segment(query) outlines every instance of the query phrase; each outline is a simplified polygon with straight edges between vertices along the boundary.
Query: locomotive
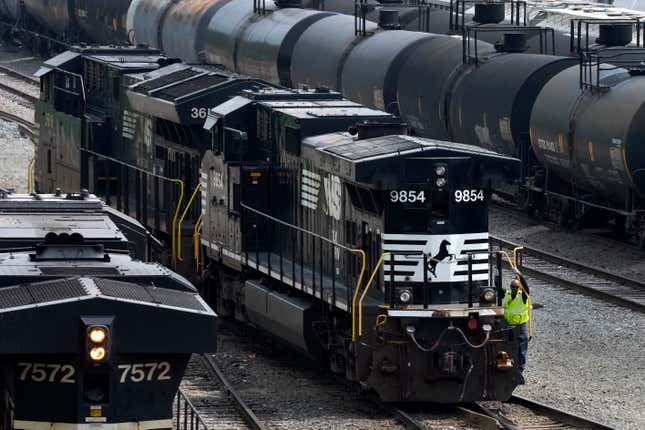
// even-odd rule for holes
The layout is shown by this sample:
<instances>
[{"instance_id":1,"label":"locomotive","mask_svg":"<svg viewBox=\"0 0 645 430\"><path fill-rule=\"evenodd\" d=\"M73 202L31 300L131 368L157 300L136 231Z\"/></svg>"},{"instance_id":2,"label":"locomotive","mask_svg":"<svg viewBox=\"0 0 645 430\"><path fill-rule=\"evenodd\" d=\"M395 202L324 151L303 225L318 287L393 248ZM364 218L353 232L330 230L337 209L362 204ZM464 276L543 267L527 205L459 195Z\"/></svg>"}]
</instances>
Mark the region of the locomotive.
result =
<instances>
[{"instance_id":1,"label":"locomotive","mask_svg":"<svg viewBox=\"0 0 645 430\"><path fill-rule=\"evenodd\" d=\"M452 402L471 399L508 397L520 378L513 366L517 350L515 333L505 325L499 304L501 279L490 275L486 209L491 179L514 172L515 160L479 148L406 136L407 126L390 113L365 107L325 88L292 90L211 67L175 63L127 73L127 62L109 62L121 48L102 47L99 55L88 48L66 53L45 65L43 80L48 91L40 109L55 112L61 100L83 108L65 121L82 121L87 112L103 112L105 123L118 124L110 145L95 133L57 134L61 128L39 130L54 137L55 145L43 146L64 153L81 152L66 179L86 183L169 242L173 252L168 261L188 276L199 278L201 293L221 314L250 322L272 333L351 379L366 383L385 400ZM64 77L98 72L121 81L123 112L108 108L114 99L96 96L84 105L61 86ZM399 370L400 359L393 346L413 339L422 347L410 346L411 372L428 376L432 383L409 383ZM53 155L51 174L39 163L38 184L55 184L59 152ZM431 352L422 352L443 330L442 342ZM132 50L129 59L134 65L149 54ZM386 199L387 193L401 190L398 203ZM373 359L383 371L369 374ZM379 345L375 357L365 345ZM183 183L184 199L180 187L165 178ZM465 345L461 333L476 349Z\"/></svg>"},{"instance_id":2,"label":"locomotive","mask_svg":"<svg viewBox=\"0 0 645 430\"><path fill-rule=\"evenodd\" d=\"M0 329L3 333L0 345L0 416L5 427L25 430L61 426L139 429L163 429L172 427L172 403L191 353L210 352L215 344L215 314L186 279L160 265L139 261L128 251L137 243L146 244L146 231L140 224L102 205L96 197L83 192L78 194L40 195L0 194L0 229L3 239L0 250ZM120 229L127 225L133 229Z\"/></svg>"},{"instance_id":3,"label":"locomotive","mask_svg":"<svg viewBox=\"0 0 645 430\"><path fill-rule=\"evenodd\" d=\"M383 401L432 401L449 403L509 397L521 378L513 365L517 357L517 336L504 322L501 304L501 270L494 278L489 253L487 206L492 181L517 160L476 147L402 135L401 125L381 120L364 121L346 131L309 136L310 131L337 122L338 107L330 103L328 94L302 94L286 98L279 90L266 90L256 93L248 92L210 110L207 122L213 129L213 148L205 153L201 167L203 264L208 268L203 278L205 294L217 305L218 312L255 324L319 360L327 361L334 372L377 392ZM234 124L244 135L244 154L239 154L240 143L224 132ZM346 107L343 114L355 118L354 108Z\"/></svg>"}]
</instances>

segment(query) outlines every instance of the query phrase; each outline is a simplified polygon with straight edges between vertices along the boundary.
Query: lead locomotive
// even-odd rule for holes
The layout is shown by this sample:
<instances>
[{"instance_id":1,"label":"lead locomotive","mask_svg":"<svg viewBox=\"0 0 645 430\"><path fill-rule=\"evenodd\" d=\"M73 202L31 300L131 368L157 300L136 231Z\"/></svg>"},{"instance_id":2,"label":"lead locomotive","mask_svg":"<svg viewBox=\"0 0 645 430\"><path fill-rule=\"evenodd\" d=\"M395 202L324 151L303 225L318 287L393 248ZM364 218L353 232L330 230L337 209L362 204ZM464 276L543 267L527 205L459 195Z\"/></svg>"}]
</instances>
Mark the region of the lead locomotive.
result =
<instances>
[{"instance_id":1,"label":"lead locomotive","mask_svg":"<svg viewBox=\"0 0 645 430\"><path fill-rule=\"evenodd\" d=\"M452 402L508 398L519 380L515 366L517 347L513 331L504 323L500 284L491 282L487 209L492 175L514 160L476 147L407 136L391 116L377 116L330 93L290 92L267 90L239 96L211 111L206 122L213 132L213 149L205 153L201 170L204 262L207 268L204 291L216 303L219 312L253 323L319 359L327 360L332 370L377 392L384 401L423 401ZM369 114L348 132L319 133L338 128L340 109L346 122Z\"/></svg>"}]
</instances>

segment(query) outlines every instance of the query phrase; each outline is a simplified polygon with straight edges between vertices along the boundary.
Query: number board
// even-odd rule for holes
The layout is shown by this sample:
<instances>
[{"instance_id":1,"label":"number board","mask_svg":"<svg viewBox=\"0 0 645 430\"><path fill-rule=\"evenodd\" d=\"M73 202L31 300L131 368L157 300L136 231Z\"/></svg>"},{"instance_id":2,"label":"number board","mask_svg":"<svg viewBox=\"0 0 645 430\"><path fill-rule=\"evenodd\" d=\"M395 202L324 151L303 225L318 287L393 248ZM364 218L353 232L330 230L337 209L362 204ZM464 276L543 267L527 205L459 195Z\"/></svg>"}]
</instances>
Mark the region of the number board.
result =
<instances>
[{"instance_id":1,"label":"number board","mask_svg":"<svg viewBox=\"0 0 645 430\"><path fill-rule=\"evenodd\" d=\"M430 193L425 190L402 189L400 190L391 190L387 192L388 196L388 201L392 204L402 204L408 206L419 206L421 207L426 205L426 202L430 202Z\"/></svg>"},{"instance_id":2,"label":"number board","mask_svg":"<svg viewBox=\"0 0 645 430\"><path fill-rule=\"evenodd\" d=\"M453 195L455 203L470 203L483 202L485 201L485 197L483 189L459 189L454 191Z\"/></svg>"}]
</instances>

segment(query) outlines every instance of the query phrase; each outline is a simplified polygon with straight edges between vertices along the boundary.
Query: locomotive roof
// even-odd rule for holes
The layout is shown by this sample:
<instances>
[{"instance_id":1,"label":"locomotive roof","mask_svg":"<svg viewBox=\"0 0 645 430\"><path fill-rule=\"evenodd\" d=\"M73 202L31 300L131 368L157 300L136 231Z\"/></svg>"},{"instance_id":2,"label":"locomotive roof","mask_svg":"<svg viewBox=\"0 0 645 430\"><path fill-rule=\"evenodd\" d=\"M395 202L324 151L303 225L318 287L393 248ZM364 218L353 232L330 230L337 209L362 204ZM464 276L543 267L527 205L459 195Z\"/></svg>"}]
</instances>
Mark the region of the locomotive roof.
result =
<instances>
[{"instance_id":1,"label":"locomotive roof","mask_svg":"<svg viewBox=\"0 0 645 430\"><path fill-rule=\"evenodd\" d=\"M23 239L43 239L47 233L65 233L70 234L77 233L82 235L85 239L102 240L117 240L126 241L127 239L110 218L105 214L79 212L69 213L62 212L58 213L29 213L18 212L14 213L0 213L0 244L8 239L18 238Z\"/></svg>"},{"instance_id":2,"label":"locomotive roof","mask_svg":"<svg viewBox=\"0 0 645 430\"><path fill-rule=\"evenodd\" d=\"M220 118L227 116L248 105L253 103L301 120L320 118L338 117L342 118L353 117L367 117L394 118L391 114L378 110L369 108L359 103L337 97L337 93L318 93L314 91L296 90L293 91L282 91L262 92L266 96L257 98L254 94L237 96L212 109L210 121L207 121L207 128L215 123L213 117ZM266 94L271 94L270 99Z\"/></svg>"},{"instance_id":3,"label":"locomotive roof","mask_svg":"<svg viewBox=\"0 0 645 430\"><path fill-rule=\"evenodd\" d=\"M0 242L9 242L13 240L32 241L43 239L47 233L66 233L70 235L74 233L81 234L86 240L116 240L125 242L136 239L129 234L137 235L137 238L150 236L145 227L133 218L108 206L101 200L94 195L85 193L77 194L24 194L4 193L0 192L0 238ZM125 234L121 228L126 228Z\"/></svg>"},{"instance_id":4,"label":"locomotive roof","mask_svg":"<svg viewBox=\"0 0 645 430\"><path fill-rule=\"evenodd\" d=\"M455 152L496 158L513 160L515 158L504 155L476 146L405 135L391 135L359 140L355 140L353 136L345 132L340 132L306 138L303 143L319 150L350 161L355 163L359 163L378 159L396 157L416 152L438 151L445 152Z\"/></svg>"},{"instance_id":5,"label":"locomotive roof","mask_svg":"<svg viewBox=\"0 0 645 430\"><path fill-rule=\"evenodd\" d=\"M0 286L14 285L25 282L34 282L38 279L61 278L80 276L97 276L109 278L116 278L124 282L128 281L149 284L171 289L189 291L196 291L195 287L186 279L158 263L148 263L133 259L130 255L123 253L111 253L106 251L110 261L100 261L96 259L47 259L41 260L32 258L33 251L22 251L20 252L0 252Z\"/></svg>"},{"instance_id":6,"label":"locomotive roof","mask_svg":"<svg viewBox=\"0 0 645 430\"><path fill-rule=\"evenodd\" d=\"M206 313L213 313L195 291L181 291L153 286L96 277L77 277L73 278L56 279L22 285L7 286L0 289L0 313L7 312L27 307L36 306L40 307L49 303L58 303L65 300L80 300L100 297L113 300L124 300L133 301L155 307L164 307L183 308L184 311Z\"/></svg>"},{"instance_id":7,"label":"locomotive roof","mask_svg":"<svg viewBox=\"0 0 645 430\"><path fill-rule=\"evenodd\" d=\"M351 181L369 183L382 172L392 168L400 168L399 158L422 157L444 158L471 157L483 158L489 160L491 167L489 172L494 176L498 162L519 162L516 158L504 155L475 146L404 135L391 135L358 140L346 132L339 132L315 136L303 139L303 157L322 170L328 170L330 166L334 166L334 172Z\"/></svg>"},{"instance_id":8,"label":"locomotive roof","mask_svg":"<svg viewBox=\"0 0 645 430\"><path fill-rule=\"evenodd\" d=\"M108 64L113 68L123 70L129 72L158 68L163 62L168 61L167 57L155 49L135 47L119 46L75 46L69 50L55 56L45 61L42 66L34 75L40 77L58 68L67 69L77 67L78 62L82 59L88 59L92 61Z\"/></svg>"},{"instance_id":9,"label":"locomotive roof","mask_svg":"<svg viewBox=\"0 0 645 430\"><path fill-rule=\"evenodd\" d=\"M203 124L207 111L211 106L219 104L245 89L252 89L267 85L263 82L244 77L215 67L180 64L174 64L139 76L142 80L131 86L127 92L130 103L136 111L177 123L188 124ZM200 110L204 111L203 115L198 114Z\"/></svg>"}]
</instances>

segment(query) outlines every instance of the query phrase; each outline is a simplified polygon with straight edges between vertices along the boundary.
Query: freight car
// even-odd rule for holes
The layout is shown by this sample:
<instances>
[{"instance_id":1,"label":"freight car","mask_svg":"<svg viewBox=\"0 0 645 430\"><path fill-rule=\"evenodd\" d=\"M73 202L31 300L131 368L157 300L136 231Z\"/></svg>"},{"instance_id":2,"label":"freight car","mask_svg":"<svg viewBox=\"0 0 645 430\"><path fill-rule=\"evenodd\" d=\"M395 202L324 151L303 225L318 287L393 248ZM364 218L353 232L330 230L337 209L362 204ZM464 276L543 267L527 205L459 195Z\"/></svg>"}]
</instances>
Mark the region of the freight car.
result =
<instances>
[{"instance_id":1,"label":"freight car","mask_svg":"<svg viewBox=\"0 0 645 430\"><path fill-rule=\"evenodd\" d=\"M11 424L11 428L28 430L46 427L89 426L98 428L163 429L172 428L172 403L191 353L211 351L215 344L215 314L186 279L157 264L140 262L118 246L123 239L121 232L108 222L97 228L101 218L94 214L95 222L70 222L69 232L62 232L58 215L83 218L87 206L95 206L96 200L94 196L77 195L69 201L55 196L13 195L0 198L2 234L12 235L23 247L10 249L4 243L0 255L0 328L3 334L0 344L1 419ZM24 215L23 220L32 227L11 229L9 223L16 222L17 211ZM51 232L41 218L48 213L53 219Z\"/></svg>"},{"instance_id":2,"label":"freight car","mask_svg":"<svg viewBox=\"0 0 645 430\"><path fill-rule=\"evenodd\" d=\"M329 12L273 7L260 8L246 0L211 3L209 24L199 27L194 40L186 45L190 57L203 57L207 62L221 64L232 70L288 86L328 86L363 104L400 115L419 135L462 142L518 156L524 165L519 198L525 208L580 226L609 221L645 245L644 198L636 179L639 167L638 155L627 154L632 140L639 134L638 110L645 95L640 87L642 48L623 48L642 27L634 17L603 19L574 15L562 18L574 24L574 46L579 58L544 55L551 43L543 43L541 55L524 52L528 38L538 32L545 41L549 29L498 25L467 25L461 38L435 34L405 31ZM540 92L553 80L570 95L571 104L561 103L562 116L543 124L560 123L559 129L549 128L550 137L534 136L541 141L559 143L551 146L573 162L569 165L547 161L531 131L544 129L539 118L552 118L551 100ZM590 124L569 120L580 115L581 106L575 101L576 97L605 118L613 118L618 110L631 126L630 131L619 121L609 121L600 135ZM598 68L618 67L621 78L598 85L583 81L586 76L593 76ZM503 18L496 3L478 4L480 16ZM623 110L616 94L621 86L634 97L634 102ZM151 19L141 16L133 22L133 34L143 34L145 43L155 44L136 28ZM482 40L482 33L495 32L503 40L494 46ZM580 134L597 150L582 152L575 142ZM598 27L599 35L595 44L590 30ZM584 180L573 173L576 169L585 169ZM186 33L176 33L176 37L186 44ZM146 9L150 15L156 13L152 4ZM600 65L599 58L611 65ZM605 153L611 146L613 155ZM618 49L627 49L620 56ZM628 161L619 163L621 157Z\"/></svg>"},{"instance_id":3,"label":"freight car","mask_svg":"<svg viewBox=\"0 0 645 430\"><path fill-rule=\"evenodd\" d=\"M514 365L517 350L515 332L504 323L501 302L501 271L492 279L489 255L487 207L491 182L514 160L477 147L400 135L400 124L360 123L353 130L303 138L306 129L333 120L332 112L326 115L312 107L300 111L277 92L265 91L257 94L247 93L211 110L208 120L215 139L202 164L203 233L201 237L207 268L204 290L221 312L255 324L318 359L327 360L333 371L376 392L384 401L418 401L455 402L508 397L521 378ZM235 142L222 131L231 124L254 124L257 117L258 127L245 127L247 155L239 158ZM295 113L287 116L287 104Z\"/></svg>"}]
</instances>

